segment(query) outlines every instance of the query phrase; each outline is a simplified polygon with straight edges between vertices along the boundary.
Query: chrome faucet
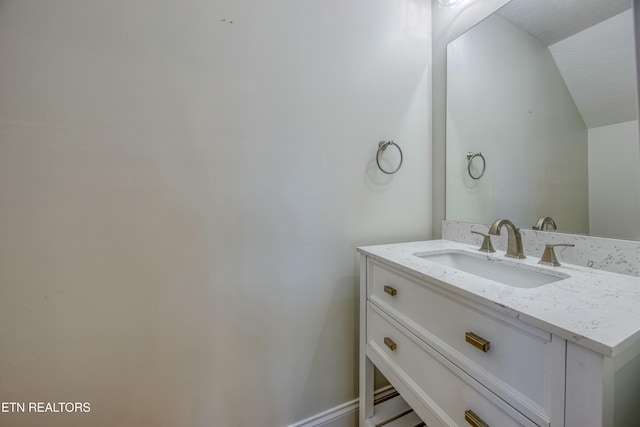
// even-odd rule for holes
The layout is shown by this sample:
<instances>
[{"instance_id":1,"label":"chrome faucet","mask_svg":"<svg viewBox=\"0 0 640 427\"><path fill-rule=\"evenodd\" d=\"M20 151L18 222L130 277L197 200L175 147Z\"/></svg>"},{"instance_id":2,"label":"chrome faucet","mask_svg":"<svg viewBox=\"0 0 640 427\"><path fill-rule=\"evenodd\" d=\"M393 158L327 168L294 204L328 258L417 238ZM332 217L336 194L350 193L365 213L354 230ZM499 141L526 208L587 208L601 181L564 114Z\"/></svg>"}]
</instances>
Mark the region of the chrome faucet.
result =
<instances>
[{"instance_id":1,"label":"chrome faucet","mask_svg":"<svg viewBox=\"0 0 640 427\"><path fill-rule=\"evenodd\" d=\"M532 228L535 230L544 231L545 229L548 230L557 230L557 227L555 222L551 217L547 216L548 217L541 217L537 222Z\"/></svg>"},{"instance_id":2,"label":"chrome faucet","mask_svg":"<svg viewBox=\"0 0 640 427\"><path fill-rule=\"evenodd\" d=\"M497 219L490 227L488 233L492 235L500 235L500 230L502 226L507 226L508 238L507 250L505 256L512 258L521 259L526 258L523 252L522 239L520 231L512 222L506 219Z\"/></svg>"}]
</instances>

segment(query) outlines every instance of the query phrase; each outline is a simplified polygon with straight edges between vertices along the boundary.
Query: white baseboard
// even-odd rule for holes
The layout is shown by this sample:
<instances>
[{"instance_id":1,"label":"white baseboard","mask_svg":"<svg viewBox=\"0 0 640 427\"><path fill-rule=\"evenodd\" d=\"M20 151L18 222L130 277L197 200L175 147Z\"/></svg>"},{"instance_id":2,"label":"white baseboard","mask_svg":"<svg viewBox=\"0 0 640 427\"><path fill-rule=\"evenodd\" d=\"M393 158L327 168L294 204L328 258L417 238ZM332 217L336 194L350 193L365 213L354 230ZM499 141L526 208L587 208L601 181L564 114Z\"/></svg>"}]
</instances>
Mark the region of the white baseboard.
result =
<instances>
[{"instance_id":1,"label":"white baseboard","mask_svg":"<svg viewBox=\"0 0 640 427\"><path fill-rule=\"evenodd\" d=\"M344 417L346 417L357 411L359 407L359 402L358 398L342 404L318 414L312 416L306 419L290 425L287 427L320 427ZM381 399L396 392L395 391L392 386L386 386L376 391L374 397L375 401Z\"/></svg>"}]
</instances>

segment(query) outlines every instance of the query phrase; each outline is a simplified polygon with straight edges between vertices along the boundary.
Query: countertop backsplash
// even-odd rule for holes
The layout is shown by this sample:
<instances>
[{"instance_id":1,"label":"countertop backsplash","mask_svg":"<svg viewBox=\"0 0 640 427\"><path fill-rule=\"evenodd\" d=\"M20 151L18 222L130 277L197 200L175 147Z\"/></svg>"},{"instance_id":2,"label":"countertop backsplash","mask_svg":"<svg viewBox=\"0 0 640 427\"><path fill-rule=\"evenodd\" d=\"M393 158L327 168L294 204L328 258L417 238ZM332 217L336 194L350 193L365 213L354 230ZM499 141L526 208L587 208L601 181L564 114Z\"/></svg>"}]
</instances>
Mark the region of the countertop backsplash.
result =
<instances>
[{"instance_id":1,"label":"countertop backsplash","mask_svg":"<svg viewBox=\"0 0 640 427\"><path fill-rule=\"evenodd\" d=\"M593 268L606 271L640 277L640 242L562 233L521 229L523 246L525 255L540 258L544 252L545 244L566 243L572 243L576 247L556 247L555 252L560 262ZM482 237L476 234L472 234L471 230L487 233L490 225L458 222L454 221L442 220L442 239L481 246ZM503 227L500 236L491 236L492 242L495 248L501 250L506 250L507 242L507 230Z\"/></svg>"}]
</instances>

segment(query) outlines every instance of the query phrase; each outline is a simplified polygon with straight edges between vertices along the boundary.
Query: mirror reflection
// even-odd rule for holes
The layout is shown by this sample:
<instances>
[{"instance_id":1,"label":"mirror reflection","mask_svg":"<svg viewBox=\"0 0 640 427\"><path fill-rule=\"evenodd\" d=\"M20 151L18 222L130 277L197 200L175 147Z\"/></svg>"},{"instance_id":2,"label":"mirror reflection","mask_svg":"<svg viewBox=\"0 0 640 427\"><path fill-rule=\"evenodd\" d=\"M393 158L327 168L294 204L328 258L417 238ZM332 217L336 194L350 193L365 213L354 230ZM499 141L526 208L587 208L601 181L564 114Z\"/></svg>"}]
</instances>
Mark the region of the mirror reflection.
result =
<instances>
[{"instance_id":1,"label":"mirror reflection","mask_svg":"<svg viewBox=\"0 0 640 427\"><path fill-rule=\"evenodd\" d=\"M633 14L630 0L570 0L513 0L504 7L449 44L447 54L446 218L450 220L489 224L497 218L508 218L521 228L534 228L544 217L551 217L560 232L640 240L640 147L638 132Z\"/></svg>"}]
</instances>

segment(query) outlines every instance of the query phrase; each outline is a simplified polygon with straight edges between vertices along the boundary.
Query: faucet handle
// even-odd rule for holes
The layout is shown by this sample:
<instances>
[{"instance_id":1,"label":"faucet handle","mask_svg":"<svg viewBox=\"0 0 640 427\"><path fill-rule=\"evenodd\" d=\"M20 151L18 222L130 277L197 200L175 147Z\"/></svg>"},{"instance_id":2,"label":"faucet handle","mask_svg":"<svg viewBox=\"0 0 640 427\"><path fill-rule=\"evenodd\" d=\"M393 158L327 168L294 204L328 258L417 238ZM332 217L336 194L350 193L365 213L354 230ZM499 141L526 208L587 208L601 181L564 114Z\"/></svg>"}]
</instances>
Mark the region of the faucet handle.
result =
<instances>
[{"instance_id":1,"label":"faucet handle","mask_svg":"<svg viewBox=\"0 0 640 427\"><path fill-rule=\"evenodd\" d=\"M482 247L477 250L484 252L491 253L495 252L495 250L492 244L491 240L491 236L488 234L472 230L471 233L476 234L483 236L483 241L481 246Z\"/></svg>"},{"instance_id":2,"label":"faucet handle","mask_svg":"<svg viewBox=\"0 0 640 427\"><path fill-rule=\"evenodd\" d=\"M574 244L564 243L557 244L546 244L544 252L542 257L538 264L546 265L551 266L559 266L561 265L557 258L555 254L554 248L557 246L574 247Z\"/></svg>"}]
</instances>

